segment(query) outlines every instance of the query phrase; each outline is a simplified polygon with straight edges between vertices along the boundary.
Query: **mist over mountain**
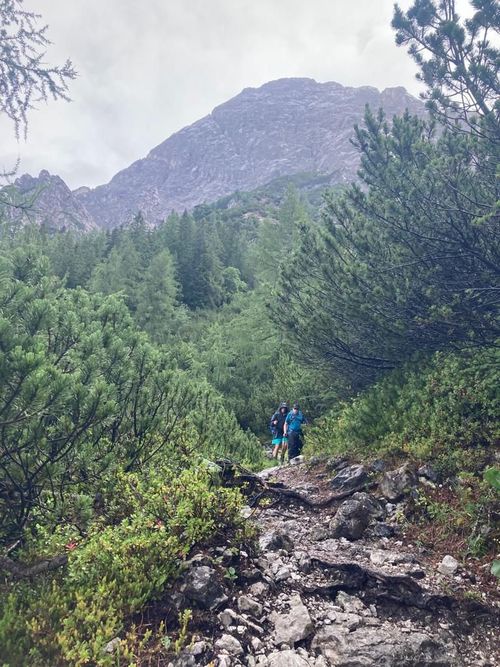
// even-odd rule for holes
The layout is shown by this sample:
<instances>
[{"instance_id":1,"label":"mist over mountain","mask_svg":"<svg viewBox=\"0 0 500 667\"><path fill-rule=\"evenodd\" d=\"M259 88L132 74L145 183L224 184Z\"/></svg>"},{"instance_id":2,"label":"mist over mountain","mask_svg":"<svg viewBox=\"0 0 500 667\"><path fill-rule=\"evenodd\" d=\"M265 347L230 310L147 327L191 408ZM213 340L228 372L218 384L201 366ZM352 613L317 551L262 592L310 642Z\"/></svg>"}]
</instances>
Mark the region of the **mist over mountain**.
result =
<instances>
[{"instance_id":1,"label":"mist over mountain","mask_svg":"<svg viewBox=\"0 0 500 667\"><path fill-rule=\"evenodd\" d=\"M350 141L353 134L353 125L360 122L367 104L376 109L383 106L389 118L407 110L420 115L424 113L424 105L402 87L388 88L381 92L372 87L347 87L335 82L320 83L308 78L288 78L270 82L258 88L247 88L200 120L172 135L143 158L116 174L110 182L93 189L82 187L72 192L73 205L69 206L66 192L63 198L60 179L53 183L59 194L38 204L50 214L59 214L52 206L64 199L68 221L82 216L80 226L88 227L91 223L108 228L126 223L139 209L150 223L156 223L174 210L191 209L198 204L210 202L239 190L251 190L276 178L304 172L328 175L330 184L344 183L355 178L358 165L358 153Z\"/></svg>"}]
</instances>

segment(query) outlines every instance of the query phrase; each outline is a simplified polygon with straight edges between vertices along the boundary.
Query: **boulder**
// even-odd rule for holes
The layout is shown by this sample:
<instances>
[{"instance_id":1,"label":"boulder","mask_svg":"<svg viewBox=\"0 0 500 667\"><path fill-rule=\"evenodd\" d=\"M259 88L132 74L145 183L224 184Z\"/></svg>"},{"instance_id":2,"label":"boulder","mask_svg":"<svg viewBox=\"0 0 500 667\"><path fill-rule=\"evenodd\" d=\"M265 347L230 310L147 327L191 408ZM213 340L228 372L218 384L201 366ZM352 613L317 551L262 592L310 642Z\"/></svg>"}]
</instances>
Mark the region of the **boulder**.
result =
<instances>
[{"instance_id":1,"label":"boulder","mask_svg":"<svg viewBox=\"0 0 500 667\"><path fill-rule=\"evenodd\" d=\"M380 482L380 491L387 500L392 501L396 501L403 497L416 483L416 477L413 471L409 467L407 463L401 467L395 470L384 473Z\"/></svg>"},{"instance_id":2,"label":"boulder","mask_svg":"<svg viewBox=\"0 0 500 667\"><path fill-rule=\"evenodd\" d=\"M221 652L225 652L230 655L235 656L243 654L243 648L239 640L231 635L227 634L223 634L220 638L216 640L215 645L215 649Z\"/></svg>"},{"instance_id":3,"label":"boulder","mask_svg":"<svg viewBox=\"0 0 500 667\"><path fill-rule=\"evenodd\" d=\"M266 664L267 667L310 667L310 661L303 657L293 650L286 650L279 652L275 652L268 656Z\"/></svg>"},{"instance_id":4,"label":"boulder","mask_svg":"<svg viewBox=\"0 0 500 667\"><path fill-rule=\"evenodd\" d=\"M274 625L274 635L273 640L275 645L287 644L293 646L298 642L306 638L312 634L314 630L314 626L308 611L298 594L290 598L290 609L288 613L280 614L273 612L269 617Z\"/></svg>"},{"instance_id":5,"label":"boulder","mask_svg":"<svg viewBox=\"0 0 500 667\"><path fill-rule=\"evenodd\" d=\"M184 581L180 589L183 594L189 601L197 603L199 607L212 610L227 602L228 598L215 570L207 566L200 566L191 568L184 577Z\"/></svg>"},{"instance_id":6,"label":"boulder","mask_svg":"<svg viewBox=\"0 0 500 667\"><path fill-rule=\"evenodd\" d=\"M459 658L454 647L447 642L420 631L402 632L398 627L369 627L363 626L353 631L338 625L328 625L320 629L314 637L311 648L318 651L335 667L351 667L359 665L376 665L380 667L446 667L458 667L463 664Z\"/></svg>"},{"instance_id":7,"label":"boulder","mask_svg":"<svg viewBox=\"0 0 500 667\"><path fill-rule=\"evenodd\" d=\"M354 492L363 488L367 482L368 476L367 469L362 465L357 464L355 465L348 466L339 471L331 481L331 485L335 492L341 493Z\"/></svg>"},{"instance_id":8,"label":"boulder","mask_svg":"<svg viewBox=\"0 0 500 667\"><path fill-rule=\"evenodd\" d=\"M366 493L356 493L350 498L343 502L330 522L329 527L330 535L335 538L344 537L350 540L356 540L361 537L372 519L381 515L384 511L381 505L374 499Z\"/></svg>"},{"instance_id":9,"label":"boulder","mask_svg":"<svg viewBox=\"0 0 500 667\"><path fill-rule=\"evenodd\" d=\"M262 617L263 609L262 605L258 602L247 596L243 595L238 598L238 607L241 613L248 613L258 618Z\"/></svg>"},{"instance_id":10,"label":"boulder","mask_svg":"<svg viewBox=\"0 0 500 667\"><path fill-rule=\"evenodd\" d=\"M459 566L458 562L455 558L450 555L445 555L438 567L438 571L442 574L449 576L453 576L456 572Z\"/></svg>"}]
</instances>

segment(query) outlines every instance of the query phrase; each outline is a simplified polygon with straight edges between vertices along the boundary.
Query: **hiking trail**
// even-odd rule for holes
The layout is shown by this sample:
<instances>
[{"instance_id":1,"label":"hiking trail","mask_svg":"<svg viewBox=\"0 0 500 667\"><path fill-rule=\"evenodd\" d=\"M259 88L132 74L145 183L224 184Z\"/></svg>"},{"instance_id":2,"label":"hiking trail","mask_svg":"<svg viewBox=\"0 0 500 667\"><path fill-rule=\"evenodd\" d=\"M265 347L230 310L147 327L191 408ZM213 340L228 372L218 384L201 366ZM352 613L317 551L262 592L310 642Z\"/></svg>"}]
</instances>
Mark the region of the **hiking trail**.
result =
<instances>
[{"instance_id":1,"label":"hiking trail","mask_svg":"<svg viewBox=\"0 0 500 667\"><path fill-rule=\"evenodd\" d=\"M381 462L370 467L341 459L306 462L265 470L256 476L263 486L269 482L273 490L263 494L256 489L250 490L250 504L260 495L258 504L244 508L244 514L259 527L259 551L254 554L219 547L215 550L226 571L225 579L206 555L195 558L180 587L178 600L199 608L193 642L169 664L175 667L190 667L194 665L285 667L466 667L497 667L500 663L498 640L500 609L498 590L483 565L484 577L461 566L450 554L436 562L435 554L406 539L402 526L408 495L417 484L433 484L422 467L418 476L406 465L390 472ZM235 582L227 586L227 571Z\"/></svg>"}]
</instances>

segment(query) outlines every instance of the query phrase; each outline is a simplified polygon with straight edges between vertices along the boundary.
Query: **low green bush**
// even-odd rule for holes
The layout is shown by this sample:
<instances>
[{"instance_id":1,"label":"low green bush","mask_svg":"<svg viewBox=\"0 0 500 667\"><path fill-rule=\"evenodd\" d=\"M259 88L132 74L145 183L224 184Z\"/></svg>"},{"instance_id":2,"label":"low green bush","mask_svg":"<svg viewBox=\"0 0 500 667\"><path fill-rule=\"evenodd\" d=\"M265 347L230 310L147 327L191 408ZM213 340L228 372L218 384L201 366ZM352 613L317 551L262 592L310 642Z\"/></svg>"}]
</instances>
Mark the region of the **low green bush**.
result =
<instances>
[{"instance_id":1,"label":"low green bush","mask_svg":"<svg viewBox=\"0 0 500 667\"><path fill-rule=\"evenodd\" d=\"M500 439L500 396L498 390L500 383L500 350L497 348L459 354L437 352L431 359L410 364L389 374L381 381L353 399L340 405L312 427L307 436L307 448L310 454L352 454L367 457L373 456L400 457L430 461L444 474L455 474L461 471L480 471L485 467Z\"/></svg>"},{"instance_id":2,"label":"low green bush","mask_svg":"<svg viewBox=\"0 0 500 667\"><path fill-rule=\"evenodd\" d=\"M146 603L156 599L171 585L181 570L184 561L195 545L203 545L240 529L241 498L238 491L217 486L206 467L197 466L179 471L166 466L161 469L144 474L119 472L115 479L114 494L105 500L105 514L94 520L85 537L71 539L65 546L68 553L68 566L54 574L48 573L36 582L4 582L0 605L0 643L4 665L15 667L28 664L33 666L62 665L97 665L103 667L116 664L116 656L104 653L106 643L125 632L131 615L142 609ZM46 551L57 548L57 540L38 534L39 542L45 539L51 546ZM38 552L43 551L45 545L38 543Z\"/></svg>"}]
</instances>

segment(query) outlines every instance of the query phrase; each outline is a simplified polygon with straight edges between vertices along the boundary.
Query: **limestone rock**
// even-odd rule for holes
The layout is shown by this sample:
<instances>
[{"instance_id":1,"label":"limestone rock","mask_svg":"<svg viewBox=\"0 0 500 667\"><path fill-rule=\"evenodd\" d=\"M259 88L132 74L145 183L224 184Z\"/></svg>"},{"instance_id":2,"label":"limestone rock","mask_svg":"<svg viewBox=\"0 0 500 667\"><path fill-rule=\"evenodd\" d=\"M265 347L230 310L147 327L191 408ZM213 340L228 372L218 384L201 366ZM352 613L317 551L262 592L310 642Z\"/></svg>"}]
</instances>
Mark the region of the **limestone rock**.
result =
<instances>
[{"instance_id":1,"label":"limestone rock","mask_svg":"<svg viewBox=\"0 0 500 667\"><path fill-rule=\"evenodd\" d=\"M311 662L306 659L293 650L287 650L273 653L267 658L267 667L310 667Z\"/></svg>"},{"instance_id":2,"label":"limestone rock","mask_svg":"<svg viewBox=\"0 0 500 667\"><path fill-rule=\"evenodd\" d=\"M284 581L290 578L291 574L291 572L289 568L285 566L281 566L278 570L275 575L275 582Z\"/></svg>"},{"instance_id":3,"label":"limestone rock","mask_svg":"<svg viewBox=\"0 0 500 667\"><path fill-rule=\"evenodd\" d=\"M449 576L453 576L456 572L459 566L458 562L455 558L450 555L445 555L438 567L438 571L442 574Z\"/></svg>"},{"instance_id":4,"label":"limestone rock","mask_svg":"<svg viewBox=\"0 0 500 667\"><path fill-rule=\"evenodd\" d=\"M265 533L259 538L259 545L262 551L276 551L282 549L290 553L293 549L293 542L288 534L280 530L273 530Z\"/></svg>"},{"instance_id":5,"label":"limestone rock","mask_svg":"<svg viewBox=\"0 0 500 667\"><path fill-rule=\"evenodd\" d=\"M253 595L259 597L263 595L267 591L269 587L266 583L262 582L256 582L249 587L249 592Z\"/></svg>"},{"instance_id":6,"label":"limestone rock","mask_svg":"<svg viewBox=\"0 0 500 667\"><path fill-rule=\"evenodd\" d=\"M290 609L288 613L280 614L274 612L269 616L274 625L274 641L275 645L289 644L290 646L294 646L298 642L306 638L313 633L314 629L313 623L307 609L303 603L299 595L295 595L290 600Z\"/></svg>"},{"instance_id":7,"label":"limestone rock","mask_svg":"<svg viewBox=\"0 0 500 667\"><path fill-rule=\"evenodd\" d=\"M372 87L345 87L335 82L320 83L308 78L288 78L270 82L258 88L247 88L235 97L217 107L208 115L171 136L143 157L115 175L109 183L93 188L80 188L72 193L65 185L69 199L59 210L71 211L79 225L88 219L100 227L109 228L125 224L140 210L147 221L153 223L165 219L173 209L180 212L206 202L211 202L236 192L252 190L276 178L303 172L322 176L323 187L356 179L360 152L350 143L354 124L362 121L366 103L375 109L383 106L389 118L406 110L421 116L425 114L423 104L400 87L380 91ZM40 206L43 215L50 221L54 213L51 202L47 208Z\"/></svg>"},{"instance_id":8,"label":"limestone rock","mask_svg":"<svg viewBox=\"0 0 500 667\"><path fill-rule=\"evenodd\" d=\"M51 174L46 170L42 170L36 178L26 174L18 178L10 188L15 193L15 199L24 202L34 202L30 205L29 216L30 223L43 224L53 230L69 229L79 231L89 231L96 228L95 220L85 205L69 188L59 176ZM9 221L23 223L26 216L26 211L20 208L6 206L2 212Z\"/></svg>"},{"instance_id":9,"label":"limestone rock","mask_svg":"<svg viewBox=\"0 0 500 667\"><path fill-rule=\"evenodd\" d=\"M381 506L366 493L357 493L343 502L330 522L329 529L331 536L337 538L344 537L350 540L356 540L360 538L368 526L371 520L382 512Z\"/></svg>"},{"instance_id":10,"label":"limestone rock","mask_svg":"<svg viewBox=\"0 0 500 667\"><path fill-rule=\"evenodd\" d=\"M111 654L115 654L120 645L121 641L120 637L115 637L107 643L104 647L104 653Z\"/></svg>"},{"instance_id":11,"label":"limestone rock","mask_svg":"<svg viewBox=\"0 0 500 667\"><path fill-rule=\"evenodd\" d=\"M331 485L335 492L341 493L343 492L356 491L363 488L368 478L368 473L366 468L362 465L358 464L346 467L336 474L334 478L331 481Z\"/></svg>"},{"instance_id":12,"label":"limestone rock","mask_svg":"<svg viewBox=\"0 0 500 667\"><path fill-rule=\"evenodd\" d=\"M201 566L197 567L192 567L185 576L184 582L181 587L181 591L188 600L195 602L201 607L207 609L214 609L226 602L228 598L223 587L218 578L217 573L213 568L206 566Z\"/></svg>"},{"instance_id":13,"label":"limestone rock","mask_svg":"<svg viewBox=\"0 0 500 667\"><path fill-rule=\"evenodd\" d=\"M215 650L222 652L222 651L226 652L230 655L235 656L243 654L243 648L240 642L236 638L231 635L227 634L223 634L220 638L216 640L215 645Z\"/></svg>"},{"instance_id":14,"label":"limestone rock","mask_svg":"<svg viewBox=\"0 0 500 667\"><path fill-rule=\"evenodd\" d=\"M443 640L435 638L426 633L416 631L404 633L396 627L361 627L351 632L339 625L328 625L320 629L314 637L311 648L318 651L335 667L352 667L356 665L376 665L380 667L446 667L458 667L463 664L453 647Z\"/></svg>"},{"instance_id":15,"label":"limestone rock","mask_svg":"<svg viewBox=\"0 0 500 667\"><path fill-rule=\"evenodd\" d=\"M406 464L397 469L384 473L380 483L380 490L384 497L390 501L396 501L403 497L416 483L416 477L407 464Z\"/></svg>"},{"instance_id":16,"label":"limestone rock","mask_svg":"<svg viewBox=\"0 0 500 667\"><path fill-rule=\"evenodd\" d=\"M243 595L238 598L238 606L239 610L243 613L248 613L258 618L260 618L263 612L263 608L261 604L246 595Z\"/></svg>"}]
</instances>

